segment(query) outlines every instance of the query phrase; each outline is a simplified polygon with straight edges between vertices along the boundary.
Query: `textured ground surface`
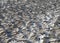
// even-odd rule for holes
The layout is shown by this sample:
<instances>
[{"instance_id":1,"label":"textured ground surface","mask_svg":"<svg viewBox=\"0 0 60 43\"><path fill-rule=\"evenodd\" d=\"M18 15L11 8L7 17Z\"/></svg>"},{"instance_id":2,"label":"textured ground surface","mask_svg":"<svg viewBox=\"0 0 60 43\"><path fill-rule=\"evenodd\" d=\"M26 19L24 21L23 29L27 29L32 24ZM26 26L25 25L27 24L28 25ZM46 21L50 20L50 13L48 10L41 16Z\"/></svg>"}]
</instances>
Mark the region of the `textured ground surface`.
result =
<instances>
[{"instance_id":1,"label":"textured ground surface","mask_svg":"<svg viewBox=\"0 0 60 43\"><path fill-rule=\"evenodd\" d=\"M60 0L0 0L0 43L60 43Z\"/></svg>"}]
</instances>

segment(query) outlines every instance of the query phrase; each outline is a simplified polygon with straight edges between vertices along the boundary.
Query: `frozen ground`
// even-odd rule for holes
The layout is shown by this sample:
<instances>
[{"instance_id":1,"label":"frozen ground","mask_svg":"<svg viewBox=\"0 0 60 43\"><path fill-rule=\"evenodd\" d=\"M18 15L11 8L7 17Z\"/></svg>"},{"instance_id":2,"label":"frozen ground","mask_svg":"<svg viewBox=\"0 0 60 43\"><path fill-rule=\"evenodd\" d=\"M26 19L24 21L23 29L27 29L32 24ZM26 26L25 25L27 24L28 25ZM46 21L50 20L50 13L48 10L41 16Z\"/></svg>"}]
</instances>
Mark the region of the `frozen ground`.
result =
<instances>
[{"instance_id":1,"label":"frozen ground","mask_svg":"<svg viewBox=\"0 0 60 43\"><path fill-rule=\"evenodd\" d=\"M0 43L60 43L60 0L0 0Z\"/></svg>"}]
</instances>

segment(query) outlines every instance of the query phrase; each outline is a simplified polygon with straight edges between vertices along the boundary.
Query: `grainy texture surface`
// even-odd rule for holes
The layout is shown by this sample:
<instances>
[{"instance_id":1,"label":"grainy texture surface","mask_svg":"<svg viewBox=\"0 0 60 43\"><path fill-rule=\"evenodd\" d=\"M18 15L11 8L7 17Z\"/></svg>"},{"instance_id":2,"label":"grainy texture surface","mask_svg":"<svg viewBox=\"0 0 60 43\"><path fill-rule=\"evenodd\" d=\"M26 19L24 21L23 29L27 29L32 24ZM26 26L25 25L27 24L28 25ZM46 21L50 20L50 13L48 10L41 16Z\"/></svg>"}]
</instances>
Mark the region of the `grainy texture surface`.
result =
<instances>
[{"instance_id":1,"label":"grainy texture surface","mask_svg":"<svg viewBox=\"0 0 60 43\"><path fill-rule=\"evenodd\" d=\"M0 0L0 43L60 43L60 0Z\"/></svg>"}]
</instances>

